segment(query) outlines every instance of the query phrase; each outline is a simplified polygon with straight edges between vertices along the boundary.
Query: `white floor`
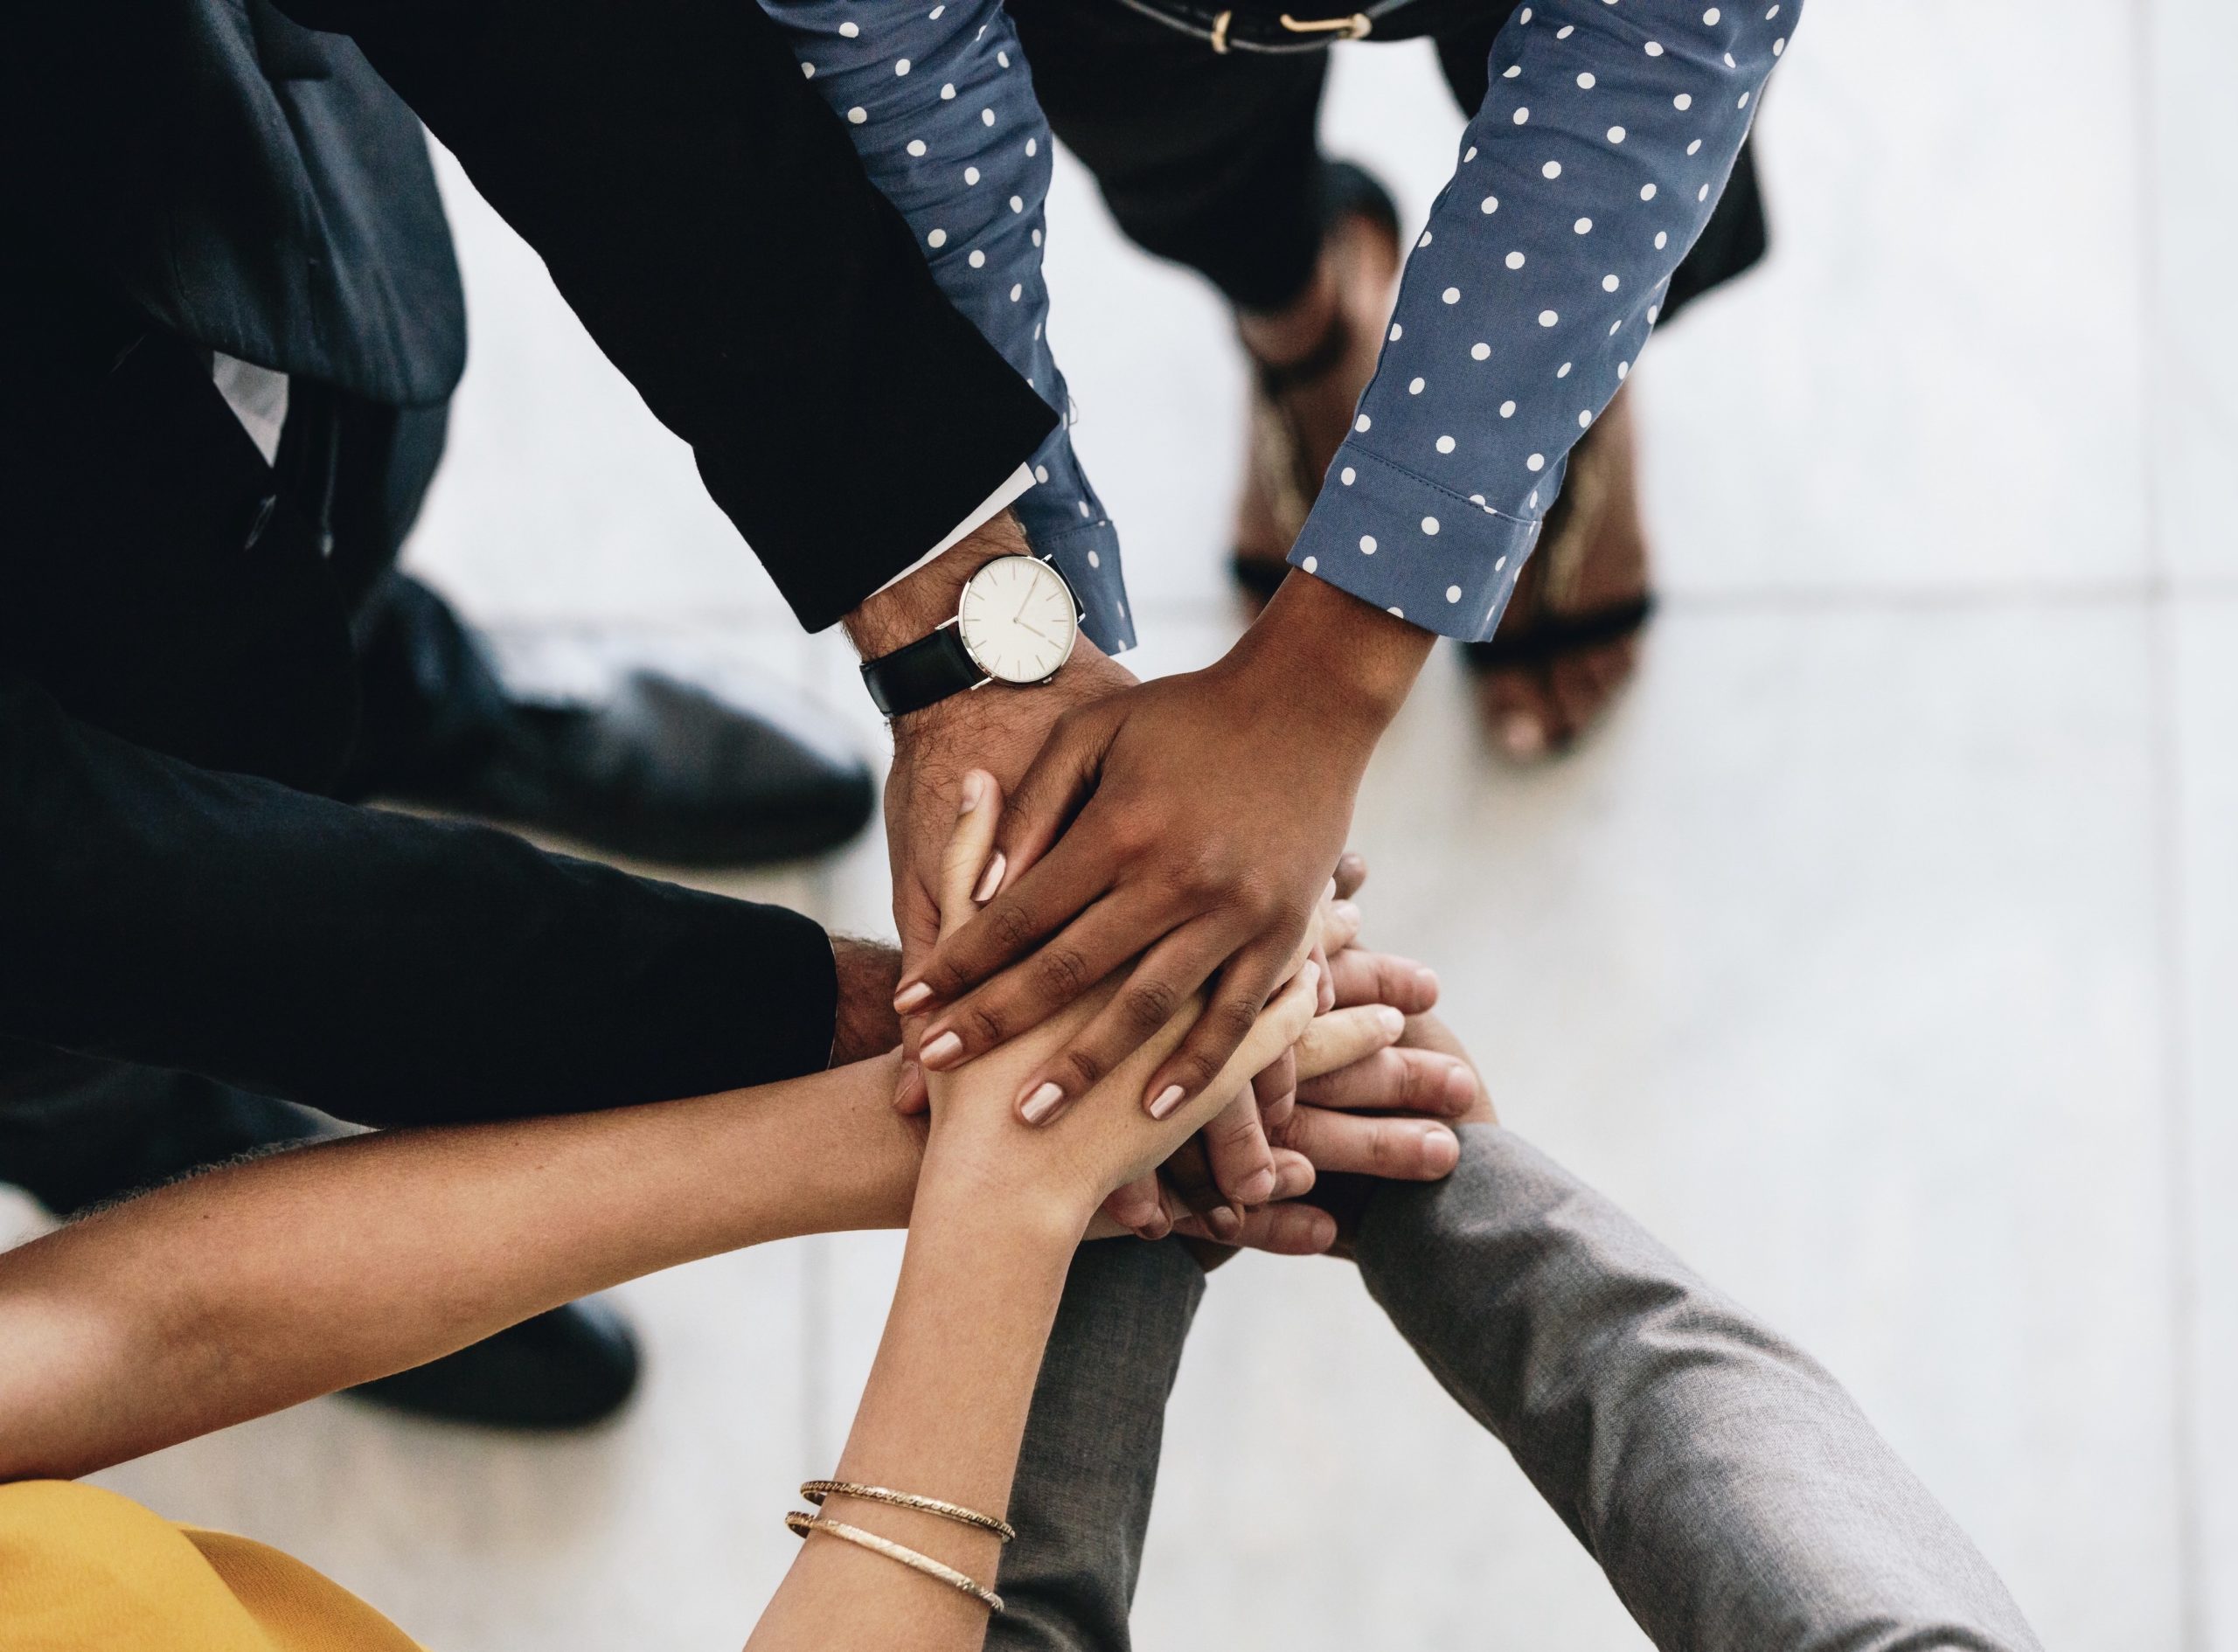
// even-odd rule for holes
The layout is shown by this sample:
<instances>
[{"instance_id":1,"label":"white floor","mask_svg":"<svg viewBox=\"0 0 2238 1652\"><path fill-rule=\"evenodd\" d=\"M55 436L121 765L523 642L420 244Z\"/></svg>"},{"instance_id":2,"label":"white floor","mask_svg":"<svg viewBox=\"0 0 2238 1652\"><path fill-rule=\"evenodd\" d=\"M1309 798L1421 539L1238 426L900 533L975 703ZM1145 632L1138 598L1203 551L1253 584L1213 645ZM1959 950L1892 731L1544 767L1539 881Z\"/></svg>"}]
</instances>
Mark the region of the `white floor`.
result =
<instances>
[{"instance_id":1,"label":"white floor","mask_svg":"<svg viewBox=\"0 0 2238 1652\"><path fill-rule=\"evenodd\" d=\"M2238 346L2232 343L2238 17L2214 0L1817 0L1762 122L1778 249L1769 267L1674 327L1640 384L1666 610L1639 689L1586 754L1525 775L1484 754L1450 661L1438 662L1381 754L1359 813L1374 940L1433 961L1509 1115L1829 1362L2001 1567L2051 1647L2238 1652L2238 1426L2215 1399L2238 1382ZM650 1348L643 1403L601 1436L552 1447L410 1426L328 1401L108 1475L163 1511L279 1539L365 1593L440 1652L734 1645L789 1551L777 1518L795 1481L830 1465L878 1326L897 1247L880 1239L819 1242L704 1264L622 1293ZM1643 1643L1565 1531L1407 1357L1341 1265L1248 1260L1215 1280L1175 1404L1137 1625L1146 1648L1619 1647ZM477 330L452 451L414 558L516 640L545 621L681 635L720 670L754 660L859 713L841 649L801 637L667 437L582 340L531 256L461 187L454 192ZM1057 338L1080 404L1079 440L1123 529L1152 668L1201 662L1234 630L1219 571L1241 385L1217 306L1191 281L1127 252L1069 163L1052 215ZM1421 50L1344 49L1328 125L1426 209L1459 127ZM738 883L858 928L882 925L882 857L868 843L835 865Z\"/></svg>"}]
</instances>

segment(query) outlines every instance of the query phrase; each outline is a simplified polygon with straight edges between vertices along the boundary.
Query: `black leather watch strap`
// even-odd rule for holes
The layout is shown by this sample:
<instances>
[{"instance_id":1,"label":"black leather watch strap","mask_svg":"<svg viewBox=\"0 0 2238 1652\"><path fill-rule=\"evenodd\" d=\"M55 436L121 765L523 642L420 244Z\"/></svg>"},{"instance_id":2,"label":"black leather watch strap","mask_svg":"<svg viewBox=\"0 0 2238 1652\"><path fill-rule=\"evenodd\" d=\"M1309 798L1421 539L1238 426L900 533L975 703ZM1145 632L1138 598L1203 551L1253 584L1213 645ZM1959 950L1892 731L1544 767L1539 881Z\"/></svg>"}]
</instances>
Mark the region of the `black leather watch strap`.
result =
<instances>
[{"instance_id":1,"label":"black leather watch strap","mask_svg":"<svg viewBox=\"0 0 2238 1652\"><path fill-rule=\"evenodd\" d=\"M872 698L882 714L894 718L915 711L981 684L986 676L970 658L954 624L949 624L886 656L862 664L861 672Z\"/></svg>"}]
</instances>

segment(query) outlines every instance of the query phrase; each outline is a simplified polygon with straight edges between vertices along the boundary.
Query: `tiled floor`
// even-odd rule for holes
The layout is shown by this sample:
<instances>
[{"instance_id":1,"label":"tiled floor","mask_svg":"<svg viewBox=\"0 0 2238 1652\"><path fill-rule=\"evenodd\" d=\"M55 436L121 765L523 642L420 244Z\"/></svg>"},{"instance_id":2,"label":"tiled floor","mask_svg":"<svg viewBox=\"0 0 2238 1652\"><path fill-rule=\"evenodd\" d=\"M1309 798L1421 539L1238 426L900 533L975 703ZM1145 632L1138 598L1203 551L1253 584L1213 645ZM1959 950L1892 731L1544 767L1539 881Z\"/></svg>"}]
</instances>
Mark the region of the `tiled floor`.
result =
<instances>
[{"instance_id":1,"label":"tiled floor","mask_svg":"<svg viewBox=\"0 0 2238 1652\"><path fill-rule=\"evenodd\" d=\"M1380 757L1355 834L1380 869L1369 892L1374 939L1433 961L1509 1115L1828 1361L2002 1567L2050 1646L2137 1652L2238 1652L2238 356L2230 343L2238 20L2212 0L1817 0L1763 122L1778 246L1771 265L1661 340L1640 387L1667 607L1643 682L1611 728L1575 761L1524 776L1483 754L1450 662L1439 661ZM608 1433L554 1448L403 1425L330 1401L109 1475L165 1511L279 1538L365 1593L442 1652L720 1644L740 1636L790 1545L775 1518L794 1481L831 1462L876 1334L898 1246L872 1236L708 1262L623 1292L653 1358L645 1401ZM1399 1347L1343 1267L1246 1260L1215 1280L1176 1402L1139 1615L1144 1646L1618 1648L1641 1644L1583 1553ZM669 440L577 333L532 258L460 190L476 351L417 559L492 622L626 625L687 636L720 669L751 658L858 710L839 650L799 636ZM1119 246L1081 177L1067 168L1052 214L1056 339L1077 391L1081 441L1127 538L1150 669L1199 663L1234 632L1218 573L1241 383L1218 309L1192 281ZM1427 206L1458 127L1423 52L1388 46L1341 52L1329 129ZM738 884L859 927L881 921L881 855L867 843L837 864Z\"/></svg>"}]
</instances>

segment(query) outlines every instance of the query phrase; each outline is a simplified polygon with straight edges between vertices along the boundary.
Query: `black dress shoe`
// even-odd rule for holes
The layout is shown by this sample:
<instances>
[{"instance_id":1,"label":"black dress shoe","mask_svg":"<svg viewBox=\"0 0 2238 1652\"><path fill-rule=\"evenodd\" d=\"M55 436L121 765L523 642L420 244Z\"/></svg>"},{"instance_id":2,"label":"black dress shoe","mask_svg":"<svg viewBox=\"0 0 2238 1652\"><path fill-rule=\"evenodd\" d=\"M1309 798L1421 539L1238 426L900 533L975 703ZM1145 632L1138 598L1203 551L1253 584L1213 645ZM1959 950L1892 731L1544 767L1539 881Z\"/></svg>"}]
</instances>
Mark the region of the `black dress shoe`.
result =
<instances>
[{"instance_id":1,"label":"black dress shoe","mask_svg":"<svg viewBox=\"0 0 2238 1652\"><path fill-rule=\"evenodd\" d=\"M386 796L566 836L604 852L689 867L738 866L807 856L845 843L866 825L875 804L871 772L836 718L770 685L756 692L732 690L726 698L657 668L622 671L612 692L597 700L539 704L504 684L490 651L432 590L397 574L383 594L363 651L365 706L359 756L344 786L346 795Z\"/></svg>"},{"instance_id":2,"label":"black dress shoe","mask_svg":"<svg viewBox=\"0 0 2238 1652\"><path fill-rule=\"evenodd\" d=\"M333 1132L319 1114L192 1075L101 1060L0 1038L0 1181L18 1184L55 1216L64 1218L212 1164ZM385 1407L453 1420L526 1430L571 1429L597 1423L622 1408L636 1386L640 1360L629 1328L611 1307L592 1300L553 1309L434 1362L350 1391Z\"/></svg>"},{"instance_id":3,"label":"black dress shoe","mask_svg":"<svg viewBox=\"0 0 2238 1652\"><path fill-rule=\"evenodd\" d=\"M544 1431L579 1429L601 1421L623 1407L636 1387L641 1364L637 1346L626 1322L609 1306L594 1297L550 1310L442 1358L348 1391L353 1397L401 1412L483 1426Z\"/></svg>"}]
</instances>

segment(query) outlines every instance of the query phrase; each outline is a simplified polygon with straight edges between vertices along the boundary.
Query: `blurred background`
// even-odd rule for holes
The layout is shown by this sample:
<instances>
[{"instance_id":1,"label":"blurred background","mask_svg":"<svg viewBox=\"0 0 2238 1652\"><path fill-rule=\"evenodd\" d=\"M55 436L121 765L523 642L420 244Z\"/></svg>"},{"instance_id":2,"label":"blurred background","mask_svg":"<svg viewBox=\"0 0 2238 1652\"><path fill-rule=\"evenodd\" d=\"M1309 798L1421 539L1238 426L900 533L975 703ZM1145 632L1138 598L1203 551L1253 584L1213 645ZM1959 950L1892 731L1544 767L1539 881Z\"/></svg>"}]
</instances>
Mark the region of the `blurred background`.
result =
<instances>
[{"instance_id":1,"label":"blurred background","mask_svg":"<svg viewBox=\"0 0 2238 1652\"><path fill-rule=\"evenodd\" d=\"M2202 0L1816 0L1758 128L1775 238L1768 266L1695 309L1650 351L1637 385L1662 608L1640 683L1577 756L1526 773L1488 753L1456 660L1441 656L1380 753L1359 810L1371 941L1428 961L1509 1121L1617 1197L1688 1260L1827 1362L1998 1565L2051 1647L2238 1652L2238 342L2234 342L2238 15ZM619 1293L647 1344L647 1383L617 1424L560 1442L498 1438L323 1401L103 1475L167 1515L278 1541L449 1652L736 1644L795 1548L778 1520L795 1482L832 1464L885 1312L899 1236L809 1240L681 1269ZM1175 1397L1136 1623L1146 1649L1644 1646L1577 1545L1504 1455L1423 1373L1343 1264L1247 1257L1214 1278ZM838 635L804 638L671 438L587 342L531 253L445 163L475 331L447 463L411 557L537 675L592 674L614 630L671 641L707 671L774 673L883 737ZM1242 434L1243 371L1213 294L1125 247L1067 156L1050 207L1053 336L1077 397L1079 446L1125 536L1145 676L1208 662L1240 627L1221 565ZM1426 45L1338 48L1328 136L1390 178L1417 221L1449 168L1459 125ZM834 862L717 882L860 933L887 933L884 849L874 835Z\"/></svg>"}]
</instances>

